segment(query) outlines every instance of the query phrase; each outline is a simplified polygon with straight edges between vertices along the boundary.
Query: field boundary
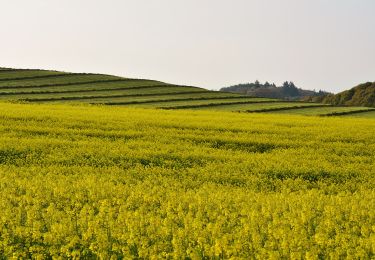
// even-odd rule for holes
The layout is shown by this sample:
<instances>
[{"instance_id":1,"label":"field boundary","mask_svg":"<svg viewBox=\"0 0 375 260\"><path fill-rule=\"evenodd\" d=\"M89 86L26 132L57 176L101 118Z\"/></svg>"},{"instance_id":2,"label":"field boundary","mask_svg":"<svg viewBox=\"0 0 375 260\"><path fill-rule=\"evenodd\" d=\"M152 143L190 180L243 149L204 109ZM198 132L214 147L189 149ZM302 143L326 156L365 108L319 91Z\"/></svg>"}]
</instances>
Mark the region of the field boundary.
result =
<instances>
[{"instance_id":1,"label":"field boundary","mask_svg":"<svg viewBox=\"0 0 375 260\"><path fill-rule=\"evenodd\" d=\"M135 94L119 95L99 96L85 96L79 97L75 96L71 97L51 98L31 99L19 99L19 101L32 102L44 102L53 101L74 100L92 99L111 98L130 97L145 96L149 96L170 95L181 95L186 94L207 93L213 93L210 91L188 91L190 92L186 92L166 93L154 93L146 94L148 93L142 94Z\"/></svg>"},{"instance_id":2,"label":"field boundary","mask_svg":"<svg viewBox=\"0 0 375 260\"><path fill-rule=\"evenodd\" d=\"M166 103L170 102L187 101L199 101L208 100L227 99L240 99L249 98L247 97L240 96L238 97L229 96L225 96L223 97L217 97L205 98L207 97L200 98L196 98L178 99L174 99L154 100L137 101L121 102L115 102L101 103L104 105L125 105L138 104L157 103ZM94 103L92 104L96 104L98 103ZM199 93L201 92L196 92Z\"/></svg>"},{"instance_id":3,"label":"field boundary","mask_svg":"<svg viewBox=\"0 0 375 260\"><path fill-rule=\"evenodd\" d=\"M0 86L0 89L8 89L27 88L34 88L53 87L65 86L80 85L84 85L100 83L111 83L120 82L125 81L123 82L130 81L141 81L145 79L132 79L122 78L120 79L100 80L95 80L79 82L60 83L52 84L29 85L7 86Z\"/></svg>"},{"instance_id":4,"label":"field boundary","mask_svg":"<svg viewBox=\"0 0 375 260\"><path fill-rule=\"evenodd\" d=\"M300 109L309 108L313 108L318 107L316 108L323 107L331 107L331 105L307 105L303 106L299 106L283 107L276 108L262 109L254 110L238 111L236 112L254 113L269 112L276 111L289 110ZM313 102L312 104L314 104Z\"/></svg>"},{"instance_id":5,"label":"field boundary","mask_svg":"<svg viewBox=\"0 0 375 260\"><path fill-rule=\"evenodd\" d=\"M369 109L354 110L350 111L336 112L329 113L325 114L320 114L317 116L326 117L336 116L347 115L361 113L373 111L375 111L375 108L369 108L371 109L367 108Z\"/></svg>"},{"instance_id":6,"label":"field boundary","mask_svg":"<svg viewBox=\"0 0 375 260\"><path fill-rule=\"evenodd\" d=\"M229 105L238 105L245 104L264 103L276 103L281 102L277 100L275 101L272 100L268 101L255 101L237 102L219 103L204 104L198 105L188 105L176 106L165 108L162 109L183 109L196 108L209 107L213 107Z\"/></svg>"},{"instance_id":7,"label":"field boundary","mask_svg":"<svg viewBox=\"0 0 375 260\"><path fill-rule=\"evenodd\" d=\"M282 100L266 100L268 101L263 101L255 102L257 101L241 102L237 102L229 103L231 102L225 103L216 103L210 104L194 105L190 105L171 107L167 109L184 109L193 108L210 107L214 107L223 106L247 104L258 103L291 103L290 101ZM257 97L247 97L250 98L259 98ZM305 102L295 102L298 103L307 103ZM228 92L228 94L232 94L230 93ZM223 93L225 93L224 91ZM314 104L313 102L312 104Z\"/></svg>"},{"instance_id":8,"label":"field boundary","mask_svg":"<svg viewBox=\"0 0 375 260\"><path fill-rule=\"evenodd\" d=\"M55 78L75 76L94 76L98 75L101 76L99 74L95 74L79 73L63 73L59 74L48 75L32 76L25 77L9 78L4 78L0 79L0 82L5 81L13 81L38 79L51 78Z\"/></svg>"},{"instance_id":9,"label":"field boundary","mask_svg":"<svg viewBox=\"0 0 375 260\"><path fill-rule=\"evenodd\" d=\"M70 90L62 91L64 90L54 91L40 91L20 92L0 92L0 96L5 95L9 96L14 95L23 95L44 94L58 94L71 93L92 92L103 92L107 91L126 90L143 89L165 87L188 88L185 86L175 85L161 84L159 85L138 86L133 86L116 88L112 88L104 89L106 88L100 89L89 89L85 90L85 89L74 90Z\"/></svg>"}]
</instances>

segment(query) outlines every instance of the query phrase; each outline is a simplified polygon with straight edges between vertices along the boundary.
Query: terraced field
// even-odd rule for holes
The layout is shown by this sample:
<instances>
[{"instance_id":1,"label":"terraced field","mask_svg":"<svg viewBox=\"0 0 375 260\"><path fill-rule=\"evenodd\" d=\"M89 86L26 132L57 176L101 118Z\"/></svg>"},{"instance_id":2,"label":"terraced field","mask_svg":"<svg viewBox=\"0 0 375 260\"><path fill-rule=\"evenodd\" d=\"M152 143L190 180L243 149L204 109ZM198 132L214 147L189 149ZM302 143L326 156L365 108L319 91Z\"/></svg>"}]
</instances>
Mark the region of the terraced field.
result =
<instances>
[{"instance_id":1,"label":"terraced field","mask_svg":"<svg viewBox=\"0 0 375 260\"><path fill-rule=\"evenodd\" d=\"M236 104L231 104L219 106L200 108L198 109L206 109L221 110L230 111L251 112L275 111L279 110L295 108L296 109L308 107L322 106L323 105L317 103L283 102L259 102L257 103L252 103L244 104L246 103Z\"/></svg>"},{"instance_id":2,"label":"terraced field","mask_svg":"<svg viewBox=\"0 0 375 260\"><path fill-rule=\"evenodd\" d=\"M358 114L373 113L372 110L375 110L371 108L361 107L335 107L329 106L321 107L323 106L319 106L317 107L310 107L299 109L282 110L278 111L274 111L271 113L288 114L295 114L304 115L317 116L338 115L351 115Z\"/></svg>"},{"instance_id":3,"label":"terraced field","mask_svg":"<svg viewBox=\"0 0 375 260\"><path fill-rule=\"evenodd\" d=\"M127 106L134 106L146 108L210 110L246 112L262 112L328 116L354 114L358 117L362 114L367 117L371 117L368 108L358 107L334 107L317 103L287 102L281 100L265 98L256 98L232 93L213 91L191 86L175 85L153 80L125 78L110 75L79 73L70 73L55 71L19 69L0 68L0 101L24 102L41 103L82 103Z\"/></svg>"},{"instance_id":4,"label":"terraced field","mask_svg":"<svg viewBox=\"0 0 375 260\"><path fill-rule=\"evenodd\" d=\"M208 104L212 100L234 98L233 103L235 100L242 101L250 98L241 96L237 94L216 92L207 90L202 88L169 84L152 80L135 79L123 78L109 75L74 73L68 73L51 71L31 70L12 70L3 68L0 72L0 100L22 101L33 102L65 102L96 103L126 105L142 102L149 104L153 102L183 101L187 101L199 99L202 104L207 100Z\"/></svg>"},{"instance_id":5,"label":"terraced field","mask_svg":"<svg viewBox=\"0 0 375 260\"><path fill-rule=\"evenodd\" d=\"M142 103L135 106L142 107L153 107L173 109L202 108L206 107L211 108L218 106L224 106L228 105L235 104L265 103L270 102L274 103L276 100L264 98L251 98L245 97L239 96L241 97L236 97L202 98L204 99L193 98L189 100L173 100L159 101L147 103Z\"/></svg>"}]
</instances>

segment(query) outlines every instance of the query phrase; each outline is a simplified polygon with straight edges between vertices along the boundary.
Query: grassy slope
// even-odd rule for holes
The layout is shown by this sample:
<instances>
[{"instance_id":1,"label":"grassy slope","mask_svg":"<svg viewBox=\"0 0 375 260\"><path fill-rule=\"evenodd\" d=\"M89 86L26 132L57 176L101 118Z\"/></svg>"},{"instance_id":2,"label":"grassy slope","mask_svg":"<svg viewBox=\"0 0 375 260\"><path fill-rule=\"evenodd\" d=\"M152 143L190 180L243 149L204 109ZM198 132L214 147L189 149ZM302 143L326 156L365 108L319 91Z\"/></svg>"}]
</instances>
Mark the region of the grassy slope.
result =
<instances>
[{"instance_id":1,"label":"grassy slope","mask_svg":"<svg viewBox=\"0 0 375 260\"><path fill-rule=\"evenodd\" d=\"M214 99L226 99L235 98L231 101L233 102L253 99L245 97L236 94L215 92L195 87L172 85L157 81L137 79L129 79L107 75L91 74L80 74L35 70L13 70L15 71L4 70L0 75L0 99L5 100L25 100L29 102L61 102L119 104L128 105L134 103L145 102L149 107L152 102L159 103L161 102L166 103L171 102L176 105L175 101L180 99L183 104L189 104L189 101L198 99L201 104L212 103Z\"/></svg>"},{"instance_id":2,"label":"grassy slope","mask_svg":"<svg viewBox=\"0 0 375 260\"><path fill-rule=\"evenodd\" d=\"M132 79L100 74L70 73L54 71L16 69L6 69L0 70L0 100L36 102L65 103L83 103L117 105L138 106L148 108L183 109L201 109L231 111L270 111L274 112L280 110L298 114L302 112L301 107L307 107L319 105L312 103L305 103L277 102L277 99L253 98L233 93L217 92L195 87L168 84L159 81L139 79ZM338 109L324 108L325 114L331 114ZM357 109L346 108L341 110L357 111ZM251 104L256 102L259 104Z\"/></svg>"},{"instance_id":3,"label":"grassy slope","mask_svg":"<svg viewBox=\"0 0 375 260\"><path fill-rule=\"evenodd\" d=\"M306 117L300 116L199 111L166 111L115 107L77 106L41 104L12 104L0 103L0 252L3 257L26 258L72 257L81 258L148 258L153 257L182 259L187 257L200 259L204 257L251 259L288 258L348 258L369 259L374 256L374 245L375 163L375 120Z\"/></svg>"},{"instance_id":4,"label":"grassy slope","mask_svg":"<svg viewBox=\"0 0 375 260\"><path fill-rule=\"evenodd\" d=\"M334 95L328 95L323 101L327 103L338 105L360 106L375 107L375 82L366 82L368 83L361 84L353 88Z\"/></svg>"}]
</instances>

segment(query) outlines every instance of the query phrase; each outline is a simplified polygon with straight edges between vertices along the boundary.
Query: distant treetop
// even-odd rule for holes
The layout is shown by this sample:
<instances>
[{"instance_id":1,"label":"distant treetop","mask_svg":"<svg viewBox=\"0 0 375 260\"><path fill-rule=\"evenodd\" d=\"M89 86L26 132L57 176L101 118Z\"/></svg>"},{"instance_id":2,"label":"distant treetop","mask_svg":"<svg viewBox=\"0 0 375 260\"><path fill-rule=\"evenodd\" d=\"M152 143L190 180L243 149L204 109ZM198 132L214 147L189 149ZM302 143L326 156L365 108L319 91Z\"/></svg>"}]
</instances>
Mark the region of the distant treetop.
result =
<instances>
[{"instance_id":1,"label":"distant treetop","mask_svg":"<svg viewBox=\"0 0 375 260\"><path fill-rule=\"evenodd\" d=\"M219 90L226 92L232 92L244 94L252 96L261 97L276 98L289 99L287 100L294 99L299 99L307 97L311 97L324 96L330 93L321 90L318 92L310 90L306 90L299 88L291 81L285 81L282 86L277 87L275 83L270 84L267 80L263 85L257 80L253 83L244 83L222 88Z\"/></svg>"}]
</instances>

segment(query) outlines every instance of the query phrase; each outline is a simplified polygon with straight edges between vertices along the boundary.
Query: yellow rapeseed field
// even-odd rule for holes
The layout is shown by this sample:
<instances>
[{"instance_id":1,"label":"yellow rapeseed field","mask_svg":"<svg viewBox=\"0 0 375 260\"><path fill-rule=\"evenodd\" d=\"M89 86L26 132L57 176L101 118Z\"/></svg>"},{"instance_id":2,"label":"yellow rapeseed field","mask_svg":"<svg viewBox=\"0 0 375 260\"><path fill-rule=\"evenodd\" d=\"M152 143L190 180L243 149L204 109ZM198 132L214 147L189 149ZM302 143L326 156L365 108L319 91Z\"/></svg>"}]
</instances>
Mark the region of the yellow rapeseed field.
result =
<instances>
[{"instance_id":1,"label":"yellow rapeseed field","mask_svg":"<svg viewBox=\"0 0 375 260\"><path fill-rule=\"evenodd\" d=\"M375 257L375 120L367 119L331 118L201 111L168 111L94 106L40 105L1 103L0 108L0 250L1 258L25 258L46 259L50 258L155 259L159 258L176 259L278 259L282 258L299 259L370 259Z\"/></svg>"}]
</instances>

